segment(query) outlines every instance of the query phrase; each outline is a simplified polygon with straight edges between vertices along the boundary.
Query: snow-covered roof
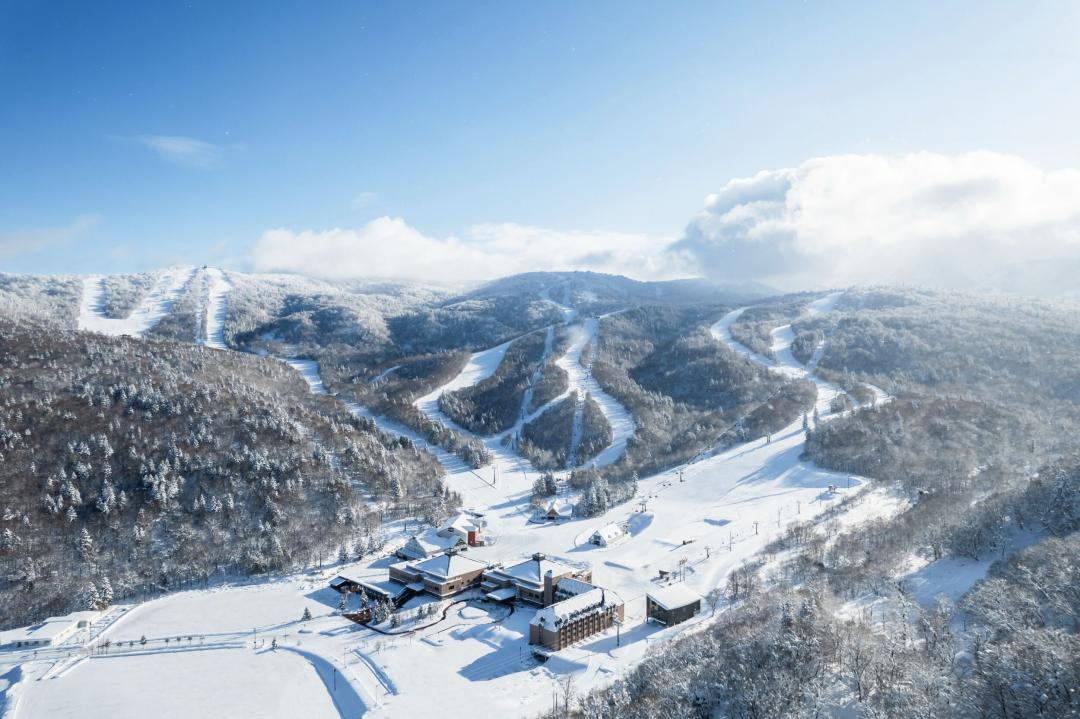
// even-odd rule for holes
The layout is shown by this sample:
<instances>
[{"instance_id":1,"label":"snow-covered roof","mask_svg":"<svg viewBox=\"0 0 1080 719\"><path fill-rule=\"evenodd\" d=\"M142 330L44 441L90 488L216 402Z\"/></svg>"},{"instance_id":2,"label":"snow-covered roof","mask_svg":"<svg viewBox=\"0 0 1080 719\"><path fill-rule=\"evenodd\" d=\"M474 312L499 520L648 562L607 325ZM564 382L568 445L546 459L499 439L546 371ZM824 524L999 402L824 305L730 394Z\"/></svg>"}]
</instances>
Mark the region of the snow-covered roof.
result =
<instances>
[{"instance_id":1,"label":"snow-covered roof","mask_svg":"<svg viewBox=\"0 0 1080 719\"><path fill-rule=\"evenodd\" d=\"M516 596L516 589L513 587L508 587L506 588L498 589L488 593L484 596L493 601L504 601L512 599Z\"/></svg>"},{"instance_id":2,"label":"snow-covered roof","mask_svg":"<svg viewBox=\"0 0 1080 719\"><path fill-rule=\"evenodd\" d=\"M552 501L547 507L546 514L550 514L554 513L566 517L572 516L574 508L574 504L564 501Z\"/></svg>"},{"instance_id":3,"label":"snow-covered roof","mask_svg":"<svg viewBox=\"0 0 1080 719\"><path fill-rule=\"evenodd\" d=\"M8 644L19 642L50 643L67 636L77 623L77 619L70 617L50 617L36 624L3 633L3 643Z\"/></svg>"},{"instance_id":4,"label":"snow-covered roof","mask_svg":"<svg viewBox=\"0 0 1080 719\"><path fill-rule=\"evenodd\" d=\"M610 607L621 605L622 601L615 592L607 589L595 588L586 592L569 598L546 607L537 611L530 623L534 625L542 625L553 628L564 621L571 620L577 617L602 611Z\"/></svg>"},{"instance_id":5,"label":"snow-covered roof","mask_svg":"<svg viewBox=\"0 0 1080 719\"><path fill-rule=\"evenodd\" d=\"M570 577L566 577L558 581L556 588L556 593L574 596L590 591L596 588L593 584Z\"/></svg>"},{"instance_id":6,"label":"snow-covered roof","mask_svg":"<svg viewBox=\"0 0 1080 719\"><path fill-rule=\"evenodd\" d=\"M458 576L470 572L486 569L488 565L483 562L469 558L461 554L443 554L412 565L413 569L440 579L445 579Z\"/></svg>"},{"instance_id":7,"label":"snow-covered roof","mask_svg":"<svg viewBox=\"0 0 1080 719\"><path fill-rule=\"evenodd\" d=\"M367 593L372 594L388 599L393 599L397 597L401 594L405 587L402 583L392 580L361 580L357 582Z\"/></svg>"},{"instance_id":8,"label":"snow-covered roof","mask_svg":"<svg viewBox=\"0 0 1080 719\"><path fill-rule=\"evenodd\" d=\"M429 529L411 538L401 550L405 555L428 555L442 552L464 543L464 539L450 532L447 536L440 536L435 529Z\"/></svg>"},{"instance_id":9,"label":"snow-covered roof","mask_svg":"<svg viewBox=\"0 0 1080 719\"><path fill-rule=\"evenodd\" d=\"M595 531L593 536L599 536L605 543L609 543L626 535L626 530L622 525L615 523L611 523L600 528Z\"/></svg>"},{"instance_id":10,"label":"snow-covered roof","mask_svg":"<svg viewBox=\"0 0 1080 719\"><path fill-rule=\"evenodd\" d=\"M440 527L439 532L445 532L454 529L465 532L474 531L478 531L480 527L475 521L462 512L447 519Z\"/></svg>"},{"instance_id":11,"label":"snow-covered roof","mask_svg":"<svg viewBox=\"0 0 1080 719\"><path fill-rule=\"evenodd\" d=\"M666 610L684 607L702 599L699 595L682 584L672 584L647 591L647 597Z\"/></svg>"},{"instance_id":12,"label":"snow-covered roof","mask_svg":"<svg viewBox=\"0 0 1080 719\"><path fill-rule=\"evenodd\" d=\"M555 578L574 572L573 568L548 559L543 554L538 554L527 560L511 566L496 569L492 572L501 574L515 580L525 582L539 586L543 586L544 576L549 570Z\"/></svg>"}]
</instances>

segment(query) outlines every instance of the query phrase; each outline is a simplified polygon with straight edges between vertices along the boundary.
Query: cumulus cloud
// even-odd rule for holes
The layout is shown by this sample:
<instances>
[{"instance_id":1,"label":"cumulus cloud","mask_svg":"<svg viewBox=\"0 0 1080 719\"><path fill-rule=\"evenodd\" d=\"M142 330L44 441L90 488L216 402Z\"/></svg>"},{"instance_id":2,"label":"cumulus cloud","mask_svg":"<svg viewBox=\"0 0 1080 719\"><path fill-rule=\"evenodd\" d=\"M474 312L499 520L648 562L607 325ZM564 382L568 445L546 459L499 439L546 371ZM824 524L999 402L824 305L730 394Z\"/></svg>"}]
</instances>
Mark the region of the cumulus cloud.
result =
<instances>
[{"instance_id":1,"label":"cumulus cloud","mask_svg":"<svg viewBox=\"0 0 1080 719\"><path fill-rule=\"evenodd\" d=\"M900 283L1045 294L1078 289L1080 266L1080 170L1045 171L1017 157L987 152L975 152L952 156L924 153L901 156L845 155L812 159L795 168L761 172L751 177L731 180L717 193L706 198L705 208L691 221L683 237L666 251L705 274L720 279L755 279L786 290L877 283Z\"/></svg>"},{"instance_id":2,"label":"cumulus cloud","mask_svg":"<svg viewBox=\"0 0 1080 719\"><path fill-rule=\"evenodd\" d=\"M142 135L130 139L151 150L162 159L168 162L189 167L204 168L216 167L220 163L223 148L215 144L189 137L161 135Z\"/></svg>"},{"instance_id":3,"label":"cumulus cloud","mask_svg":"<svg viewBox=\"0 0 1080 719\"><path fill-rule=\"evenodd\" d=\"M440 238L426 236L400 218L380 217L357 229L334 229L322 231L277 229L265 231L252 248L250 261L256 271L289 272L334 279L357 278L402 278L442 282L474 281L534 270L591 270L621 274L644 279L668 278L680 274L680 258L663 252L670 240L639 234L595 231L561 231L509 223L473 225L459 236Z\"/></svg>"}]
</instances>

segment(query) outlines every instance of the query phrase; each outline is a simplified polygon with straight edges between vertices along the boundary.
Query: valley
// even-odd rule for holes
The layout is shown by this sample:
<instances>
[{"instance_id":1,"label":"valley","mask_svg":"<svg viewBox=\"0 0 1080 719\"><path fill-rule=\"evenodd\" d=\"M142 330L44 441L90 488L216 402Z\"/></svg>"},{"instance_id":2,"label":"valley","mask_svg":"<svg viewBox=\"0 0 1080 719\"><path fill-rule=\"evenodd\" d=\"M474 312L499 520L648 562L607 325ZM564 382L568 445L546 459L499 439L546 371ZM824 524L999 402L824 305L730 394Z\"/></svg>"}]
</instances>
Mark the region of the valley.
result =
<instances>
[{"instance_id":1,"label":"valley","mask_svg":"<svg viewBox=\"0 0 1080 719\"><path fill-rule=\"evenodd\" d=\"M600 388L590 374L586 349L596 341L597 318L572 323L569 347L557 361L570 378L568 391L528 414L524 403L516 427L483 440L493 459L491 465L475 471L401 426L376 416L353 402L341 403L353 414L373 420L382 430L434 453L445 471L444 482L471 515L482 518L488 542L467 554L484 562L509 563L538 552L572 564L591 567L595 582L618 593L627 604L627 623L618 633L610 630L538 664L527 643L529 609L512 613L471 600L452 606L447 618L415 631L381 634L358 627L336 613L337 598L326 584L336 573L379 581L388 561L349 562L268 581L182 592L131 607L93 642L15 656L24 678L14 691L19 715L77 716L85 706L110 707L114 717L143 704L139 689L160 672L181 671L199 688L159 708L166 716L230 710L215 687L228 688L229 702L278 712L301 706L308 716L396 716L427 711L432 689L465 699L482 688L485 703L500 713L528 714L542 711L550 687L570 677L579 693L604 684L614 673L639 661L653 646L693 630L723 606L716 591L730 572L754 558L792 523L812 521L842 499L862 493L864 478L824 471L799 459L804 435L800 420L766 438L700 456L693 462L638 480L636 498L596 516L552 523L532 521L531 490L540 473L513 451L511 439L523 424L576 391L593 395L614 431L614 439L590 464L608 466L621 456L635 426L627 410ZM713 604L694 620L668 631L644 622L644 597L663 572L682 574L682 583ZM752 354L730 339L726 330L740 310L723 316L711 329L726 345L779 372L813 380L818 387L817 414L827 422L838 387L817 378L789 355L789 327L774 331L775 363ZM440 394L479 384L494 373L512 340L473 354L456 376L414 402L427 417L469 435L437 408ZM206 345L221 348L229 283L217 270L206 306ZM286 358L316 395L328 396L315 361ZM615 546L600 548L588 542L595 529L612 523L627 527L627 537ZM389 548L409 537L401 520L385 523L381 530ZM116 332L146 329L153 316L143 307L161 306L156 296L140 305L139 326L130 321ZM280 681L289 683L291 693L266 706L267 691ZM447 716L466 716L473 699L440 711ZM828 312L835 295L807 306L810 314ZM574 504L576 492L566 484L554 500ZM857 521L861 501L846 511ZM86 327L105 321L83 318ZM571 321L582 315L563 311ZM314 618L300 619L306 608Z\"/></svg>"},{"instance_id":2,"label":"valley","mask_svg":"<svg viewBox=\"0 0 1080 719\"><path fill-rule=\"evenodd\" d=\"M537 716L572 694L577 702L604 700L658 657L704 640L750 607L744 594L758 585L782 587L804 545L835 553L875 531L892 533L902 517L933 510L933 502L897 481L882 481L872 453L832 455L831 437L856 430L861 442L873 440L870 428L919 405L876 384L882 374L853 375L824 366L858 289L785 300L786 317L758 330L763 354L742 344L732 331L753 304L652 307L542 283L514 302L539 308L530 326L499 318L498 342L466 352L449 373L418 374L414 367L429 367L407 353L364 348L372 359L352 360L343 347L280 334L286 325L271 312L269 322L279 329L237 331L259 279L213 268L158 272L126 318L106 318L101 278L85 278L78 311L79 330L135 342L135 349L196 354L192 360L214 368L219 362L255 363L273 381L301 382L307 396L289 400L302 413L290 421L290 442L304 442L332 486L349 485L363 532L350 532L348 519L307 529L310 554L256 573L222 569L192 587L176 587L142 601L118 597L87 629L38 648L0 650L4 716L134 716L160 692L170 697L155 712L166 717L238 712L301 713L322 717L415 715L430 712L433 694L460 698L438 709L446 717L471 715L477 702L507 716ZM342 576L369 587L387 587L402 553L450 517L478 525L484 538L463 555L495 571L540 556L576 572L588 572L589 581L621 602L623 619L553 652L530 643L535 607L517 600L507 605L474 588L441 599L420 592L385 618L358 624L342 612L358 612L364 595L341 595L329 585ZM888 573L925 612L941 594L953 603L978 592L993 571L991 559L963 559L958 546L943 558L913 552ZM639 475L631 455L653 440L655 396L669 418L701 416L713 397L680 405L684 384L728 367L709 416L720 424L707 433L699 426L689 458ZM517 407L499 432L477 434L442 409L445 396L482 397L498 378L517 383L499 390ZM379 397L383 407L405 402L430 424L484 449L480 467L357 399ZM569 406L557 468L540 468L519 450L529 427ZM861 588L830 612L830 619L886 629L897 599ZM699 599L702 607L687 622L666 627L649 618L648 597L672 587ZM197 330L189 344L159 338L171 308L195 308ZM595 419L611 428L591 457L579 456L587 397ZM394 454L377 475L349 435L359 429ZM157 522L202 516L207 498L178 488L182 503L169 507ZM1001 556L1023 555L1043 538L1038 532L1006 534ZM282 296L282 308L326 314L325 300ZM671 348L652 345L649 332L670 332L671 318L686 317ZM546 372L562 373L566 383L537 402L534 393ZM435 473L405 485L402 460ZM498 304L485 305L469 322L487 323ZM624 360L642 386L631 385L616 372ZM687 365L657 364L667 351L687 358ZM181 672L192 691L160 674ZM459 346L433 347L442 368L441 353L461 352ZM373 314L361 320L375 332L383 320ZM380 299L373 301L407 313L415 310ZM279 286L300 289L301 281L275 280ZM534 342L530 356L511 348Z\"/></svg>"}]
</instances>

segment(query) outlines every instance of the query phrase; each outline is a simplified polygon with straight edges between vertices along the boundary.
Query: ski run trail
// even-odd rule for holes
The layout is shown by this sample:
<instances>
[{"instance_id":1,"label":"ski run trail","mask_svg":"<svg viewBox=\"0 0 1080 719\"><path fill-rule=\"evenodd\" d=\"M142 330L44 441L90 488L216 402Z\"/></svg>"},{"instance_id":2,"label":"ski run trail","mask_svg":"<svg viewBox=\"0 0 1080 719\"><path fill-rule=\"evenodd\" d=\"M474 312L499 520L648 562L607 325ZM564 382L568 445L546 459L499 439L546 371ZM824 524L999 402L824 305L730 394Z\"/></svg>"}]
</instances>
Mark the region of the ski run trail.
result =
<instances>
[{"instance_id":1,"label":"ski run trail","mask_svg":"<svg viewBox=\"0 0 1080 719\"><path fill-rule=\"evenodd\" d=\"M217 268L208 268L206 271L210 278L210 287L208 292L204 325L204 336L201 343L209 347L222 350L227 349L224 338L224 327L228 307L227 300L228 294L232 287L224 272Z\"/></svg>"},{"instance_id":2,"label":"ski run trail","mask_svg":"<svg viewBox=\"0 0 1080 719\"><path fill-rule=\"evenodd\" d=\"M494 465L475 472L419 440L445 464L447 486L462 494L466 508L482 518L490 543L467 552L473 559L510 564L539 551L566 564L592 567L594 583L618 594L626 603L626 620L620 630L594 635L538 664L528 651L528 623L534 613L524 605L508 617L503 609L473 601L451 604L443 621L406 619L397 636L375 633L337 615L338 595L326 583L338 573L373 581L385 580L389 559L353 561L276 578L175 593L136 606L101 633L114 644L106 653L58 648L39 653L0 652L0 677L18 677L3 717L137 717L152 705L157 717L246 714L321 717L473 716L480 705L493 716L536 716L550 706L552 690L570 674L579 695L608 682L667 641L702 627L720 607L708 607L688 622L669 628L645 622L645 592L659 585L659 571L679 572L686 587L705 596L795 521L811 521L847 494L864 492L841 517L850 525L889 510L878 489L867 491L862 477L824 470L799 459L803 443L801 418L771 436L698 456L695 461L639 480L639 496L594 518L550 523L532 523L529 497L537 472L495 437L484 440L495 456ZM571 376L571 387L590 391L612 423L616 440L596 461L599 465L616 460L634 426L615 400L608 404L580 358L587 345L596 340L596 319L574 324L571 346L559 361ZM791 327L783 325L772 332L775 361L757 356L731 339L730 328L742 310L735 310L712 325L712 333L732 349L777 372L814 381L818 389L817 409L822 422L830 420L830 404L840 388L819 379L790 355ZM474 354L458 376L416 403L430 418L449 423L437 407L438 394L479 382L493 374L510 343ZM597 547L588 541L594 530L614 522L626 527L626 538L610 547ZM420 528L397 519L382 526L389 547L399 546ZM290 359L314 392L326 393L314 361ZM839 296L832 295L807 305L808 314L828 312ZM372 417L386 431L411 437L416 433ZM406 610L432 598L418 597L406 603ZM371 417L362 407L346 404L354 413ZM300 621L305 608L314 618Z\"/></svg>"},{"instance_id":3,"label":"ski run trail","mask_svg":"<svg viewBox=\"0 0 1080 719\"><path fill-rule=\"evenodd\" d=\"M77 324L78 329L109 335L141 337L169 313L176 298L197 273L196 268L172 268L163 272L155 285L127 317L115 319L104 316L105 290L105 278L101 276L89 276L83 279L83 292Z\"/></svg>"}]
</instances>

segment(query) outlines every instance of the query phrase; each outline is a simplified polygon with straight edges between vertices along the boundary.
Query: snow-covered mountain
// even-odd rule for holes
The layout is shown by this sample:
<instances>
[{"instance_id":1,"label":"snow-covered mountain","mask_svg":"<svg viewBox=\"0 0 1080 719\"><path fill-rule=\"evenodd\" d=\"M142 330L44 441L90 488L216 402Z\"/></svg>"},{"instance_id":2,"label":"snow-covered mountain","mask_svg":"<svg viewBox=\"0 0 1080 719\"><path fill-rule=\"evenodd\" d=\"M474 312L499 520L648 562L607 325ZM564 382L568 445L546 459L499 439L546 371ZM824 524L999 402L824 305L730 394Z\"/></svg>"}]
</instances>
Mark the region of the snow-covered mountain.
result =
<instances>
[{"instance_id":1,"label":"snow-covered mountain","mask_svg":"<svg viewBox=\"0 0 1080 719\"><path fill-rule=\"evenodd\" d=\"M458 291L424 285L350 282L184 267L120 277L0 277L0 558L3 631L82 607L103 610L99 626L37 651L0 651L0 697L23 717L93 713L99 686L119 687L118 712L145 703L137 689L168 668L201 677L208 690L172 697L178 716L207 710L226 683L232 709L404 717L428 710L432 689L468 700L441 713L462 716L482 701L503 715L538 714L557 681L589 716L654 716L661 706L762 707L765 714L888 712L917 698L924 716L951 702L975 705L1018 661L1065 663L1076 638L1056 618L1075 617L1066 558L1075 544L1080 383L1072 360L1080 350L1074 307L1027 300L880 288L770 297L758 287L730 288L697 281L649 283L590 273L529 273ZM327 581L340 572L372 582L385 580L389 552L461 510L482 527L487 541L468 555L487 563L510 563L538 552L591 572L592 580L627 603L623 628L592 637L541 662L528 649L530 611L510 613L470 595L455 603L416 596L398 617L369 629L343 618ZM645 597L663 575L704 598L706 610L678 628L647 623ZM885 659L903 687L949 685L945 694L886 692L853 667ZM973 643L990 647L994 670L956 672ZM1046 608L1004 626L993 602ZM1057 680L1033 668L1030 681L1049 697ZM802 687L802 699L769 700L788 684ZM725 679L702 678L697 657L705 657ZM623 540L599 547L589 540L600 529ZM284 704L273 705L284 683L296 688ZM562 522L532 521L551 510Z\"/></svg>"}]
</instances>

